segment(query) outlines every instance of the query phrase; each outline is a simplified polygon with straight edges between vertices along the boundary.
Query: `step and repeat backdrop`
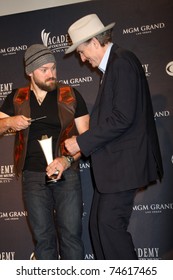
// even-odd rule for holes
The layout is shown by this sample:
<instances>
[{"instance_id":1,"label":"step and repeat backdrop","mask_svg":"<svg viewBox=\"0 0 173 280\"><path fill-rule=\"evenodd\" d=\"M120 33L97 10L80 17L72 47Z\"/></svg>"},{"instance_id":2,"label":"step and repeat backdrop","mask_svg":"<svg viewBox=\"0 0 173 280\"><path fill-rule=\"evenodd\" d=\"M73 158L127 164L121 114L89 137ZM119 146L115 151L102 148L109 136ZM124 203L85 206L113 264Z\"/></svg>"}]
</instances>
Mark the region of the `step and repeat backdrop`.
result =
<instances>
[{"instance_id":1,"label":"step and repeat backdrop","mask_svg":"<svg viewBox=\"0 0 173 280\"><path fill-rule=\"evenodd\" d=\"M173 259L173 42L172 38L173 22L173 0L144 1L132 0L107 0L105 1L92 1L6 16L0 17L0 105L4 101L7 95L15 88L24 86L28 83L24 76L23 59L24 52L33 43L43 43L50 48L56 57L58 74L58 80L74 87L81 93L87 104L90 113L96 97L100 77L98 72L81 63L78 57L73 53L65 57L65 50L69 45L67 31L69 26L79 18L90 13L97 13L105 25L115 21L116 23L113 34L113 40L118 44L135 52L141 61L147 77L151 92L155 118L160 142L164 168L164 177L162 182L142 190L137 194L130 223L129 230L132 234L139 259ZM16 179L14 171L13 157L14 131L0 137L0 260L29 260L34 248L32 237L27 221L27 213L23 205L20 179ZM83 238L85 246L85 259L90 260L94 259L88 228L88 222L93 191L90 160L80 161L80 169L82 182L84 210L83 215Z\"/></svg>"}]
</instances>

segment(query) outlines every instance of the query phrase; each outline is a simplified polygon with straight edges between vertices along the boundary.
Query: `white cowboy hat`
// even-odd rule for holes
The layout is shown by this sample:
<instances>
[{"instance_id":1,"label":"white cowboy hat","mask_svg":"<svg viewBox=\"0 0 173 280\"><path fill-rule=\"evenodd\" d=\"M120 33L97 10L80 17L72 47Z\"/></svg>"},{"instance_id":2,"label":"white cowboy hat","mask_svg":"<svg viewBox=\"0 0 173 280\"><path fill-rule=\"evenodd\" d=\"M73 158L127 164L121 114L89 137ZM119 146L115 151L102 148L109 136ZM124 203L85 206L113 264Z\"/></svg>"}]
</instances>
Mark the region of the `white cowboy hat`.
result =
<instances>
[{"instance_id":1,"label":"white cowboy hat","mask_svg":"<svg viewBox=\"0 0 173 280\"><path fill-rule=\"evenodd\" d=\"M115 24L115 22L112 23L106 26L105 27L96 14L92 14L85 16L78 20L69 27L68 32L72 42L72 45L67 49L65 53L67 54L75 50L80 44L85 42L91 38L103 32L112 28Z\"/></svg>"}]
</instances>

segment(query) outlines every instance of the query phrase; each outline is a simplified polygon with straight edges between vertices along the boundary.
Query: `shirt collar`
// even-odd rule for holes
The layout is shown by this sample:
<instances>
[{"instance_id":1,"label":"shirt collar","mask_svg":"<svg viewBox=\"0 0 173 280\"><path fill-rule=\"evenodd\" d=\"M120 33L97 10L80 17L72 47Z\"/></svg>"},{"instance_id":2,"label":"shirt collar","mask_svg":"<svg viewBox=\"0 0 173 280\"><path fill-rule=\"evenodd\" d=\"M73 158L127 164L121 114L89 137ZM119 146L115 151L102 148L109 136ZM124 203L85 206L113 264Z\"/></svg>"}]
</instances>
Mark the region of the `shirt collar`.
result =
<instances>
[{"instance_id":1,"label":"shirt collar","mask_svg":"<svg viewBox=\"0 0 173 280\"><path fill-rule=\"evenodd\" d=\"M108 46L107 50L106 51L98 67L100 71L103 71L101 72L105 73L106 68L110 53L112 45L114 44L112 43L111 42Z\"/></svg>"}]
</instances>

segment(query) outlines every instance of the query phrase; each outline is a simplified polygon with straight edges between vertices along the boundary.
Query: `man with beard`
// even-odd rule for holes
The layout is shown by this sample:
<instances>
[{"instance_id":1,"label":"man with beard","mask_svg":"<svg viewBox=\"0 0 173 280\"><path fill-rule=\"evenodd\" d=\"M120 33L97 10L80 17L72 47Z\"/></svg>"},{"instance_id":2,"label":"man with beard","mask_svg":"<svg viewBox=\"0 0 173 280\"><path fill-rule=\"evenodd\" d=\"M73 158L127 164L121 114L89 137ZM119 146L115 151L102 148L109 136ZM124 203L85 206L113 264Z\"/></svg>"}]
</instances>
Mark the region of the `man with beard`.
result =
<instances>
[{"instance_id":1,"label":"man with beard","mask_svg":"<svg viewBox=\"0 0 173 280\"><path fill-rule=\"evenodd\" d=\"M0 111L0 133L2 134L10 129L16 131L15 144L15 169L18 176L22 175L23 198L25 203L29 222L35 243L34 259L44 260L61 259L65 260L70 259L84 259L84 249L81 237L82 231L82 194L78 164L81 154L77 152L73 157L68 155L64 145L64 140L68 137L83 133L88 129L89 117L86 105L81 95L74 89L69 86L58 83L56 75L56 61L54 56L48 48L41 44L34 44L27 49L24 56L25 67L25 71L30 80L29 87L15 89L8 95L3 104ZM52 145L53 161L48 164L39 141L45 138L52 139ZM54 174L53 180L49 178ZM46 178L50 179L48 182Z\"/></svg>"}]
</instances>

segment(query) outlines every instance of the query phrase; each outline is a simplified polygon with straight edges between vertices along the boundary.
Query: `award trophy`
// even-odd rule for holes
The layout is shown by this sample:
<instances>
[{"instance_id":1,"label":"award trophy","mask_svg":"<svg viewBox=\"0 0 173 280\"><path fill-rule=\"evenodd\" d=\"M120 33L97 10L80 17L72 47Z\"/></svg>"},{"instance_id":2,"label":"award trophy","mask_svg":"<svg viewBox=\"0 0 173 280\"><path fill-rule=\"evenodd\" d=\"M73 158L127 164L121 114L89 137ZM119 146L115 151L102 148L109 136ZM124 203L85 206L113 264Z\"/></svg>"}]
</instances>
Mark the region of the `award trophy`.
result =
<instances>
[{"instance_id":1,"label":"award trophy","mask_svg":"<svg viewBox=\"0 0 173 280\"><path fill-rule=\"evenodd\" d=\"M39 143L42 149L46 159L48 165L53 161L53 157L52 144L52 135L49 139L47 135L43 135L41 140L38 140ZM59 172L58 169L56 172L49 177L46 174L46 183L58 182L56 178Z\"/></svg>"}]
</instances>

